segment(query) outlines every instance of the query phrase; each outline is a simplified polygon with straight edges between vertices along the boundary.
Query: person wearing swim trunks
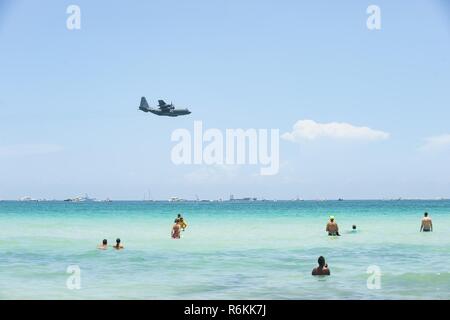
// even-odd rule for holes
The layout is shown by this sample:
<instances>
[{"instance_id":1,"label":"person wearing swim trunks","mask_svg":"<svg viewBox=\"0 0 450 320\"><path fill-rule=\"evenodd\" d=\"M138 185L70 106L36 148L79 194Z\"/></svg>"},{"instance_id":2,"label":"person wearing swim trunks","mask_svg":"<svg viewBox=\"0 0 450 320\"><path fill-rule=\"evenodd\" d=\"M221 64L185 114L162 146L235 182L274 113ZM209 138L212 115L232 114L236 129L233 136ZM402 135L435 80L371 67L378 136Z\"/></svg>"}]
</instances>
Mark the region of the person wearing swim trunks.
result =
<instances>
[{"instance_id":1,"label":"person wearing swim trunks","mask_svg":"<svg viewBox=\"0 0 450 320\"><path fill-rule=\"evenodd\" d=\"M327 263L326 265L325 258L322 256L321 255L318 259L318 264L320 265L312 270L312 275L315 276L326 275L330 275L330 268L329 270Z\"/></svg>"},{"instance_id":2,"label":"person wearing swim trunks","mask_svg":"<svg viewBox=\"0 0 450 320\"><path fill-rule=\"evenodd\" d=\"M327 223L326 230L327 231L329 236L340 236L339 231L339 229L337 224L335 221L334 216L330 216L330 221Z\"/></svg>"},{"instance_id":3,"label":"person wearing swim trunks","mask_svg":"<svg viewBox=\"0 0 450 320\"><path fill-rule=\"evenodd\" d=\"M433 230L432 219L429 217L427 212L425 212L421 224L420 232L432 232Z\"/></svg>"},{"instance_id":4,"label":"person wearing swim trunks","mask_svg":"<svg viewBox=\"0 0 450 320\"><path fill-rule=\"evenodd\" d=\"M174 224L172 229L171 236L174 239L180 239L180 229L181 231L180 223L180 219L177 218L175 221L175 224Z\"/></svg>"}]
</instances>

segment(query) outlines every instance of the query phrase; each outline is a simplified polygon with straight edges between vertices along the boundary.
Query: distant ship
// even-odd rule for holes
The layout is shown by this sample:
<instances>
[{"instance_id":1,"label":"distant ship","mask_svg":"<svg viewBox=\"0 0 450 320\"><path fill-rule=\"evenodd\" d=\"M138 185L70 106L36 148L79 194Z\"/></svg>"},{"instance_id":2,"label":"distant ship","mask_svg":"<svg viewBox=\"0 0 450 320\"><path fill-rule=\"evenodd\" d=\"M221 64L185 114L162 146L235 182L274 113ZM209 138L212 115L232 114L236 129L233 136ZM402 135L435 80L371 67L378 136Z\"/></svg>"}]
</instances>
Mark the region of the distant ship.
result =
<instances>
[{"instance_id":1,"label":"distant ship","mask_svg":"<svg viewBox=\"0 0 450 320\"><path fill-rule=\"evenodd\" d=\"M201 199L197 196L199 195L195 195L195 200L192 201L199 202L213 202L214 200L205 199Z\"/></svg>"},{"instance_id":2,"label":"distant ship","mask_svg":"<svg viewBox=\"0 0 450 320\"><path fill-rule=\"evenodd\" d=\"M181 202L186 200L176 197L170 197L169 202Z\"/></svg>"},{"instance_id":3,"label":"distant ship","mask_svg":"<svg viewBox=\"0 0 450 320\"><path fill-rule=\"evenodd\" d=\"M25 197L21 197L19 200L19 201L28 202L35 201L39 201L36 199L31 198L33 197L27 196L23 196Z\"/></svg>"},{"instance_id":4,"label":"distant ship","mask_svg":"<svg viewBox=\"0 0 450 320\"><path fill-rule=\"evenodd\" d=\"M229 201L257 201L257 198L255 197L250 197L238 198L234 198L234 195L230 195Z\"/></svg>"},{"instance_id":5,"label":"distant ship","mask_svg":"<svg viewBox=\"0 0 450 320\"><path fill-rule=\"evenodd\" d=\"M63 201L70 202L91 202L98 201L94 198L90 198L86 193L84 196L79 196L74 198L70 198Z\"/></svg>"}]
</instances>

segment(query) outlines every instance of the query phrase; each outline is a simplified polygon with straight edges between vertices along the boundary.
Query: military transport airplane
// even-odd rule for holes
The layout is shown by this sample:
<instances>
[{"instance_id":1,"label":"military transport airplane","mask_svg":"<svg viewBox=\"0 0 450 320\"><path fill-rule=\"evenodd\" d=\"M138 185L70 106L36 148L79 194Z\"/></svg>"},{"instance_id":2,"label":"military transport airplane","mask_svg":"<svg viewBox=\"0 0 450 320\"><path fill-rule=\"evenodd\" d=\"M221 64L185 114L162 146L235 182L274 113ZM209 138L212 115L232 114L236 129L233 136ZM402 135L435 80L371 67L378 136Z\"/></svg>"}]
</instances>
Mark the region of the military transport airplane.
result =
<instances>
[{"instance_id":1,"label":"military transport airplane","mask_svg":"<svg viewBox=\"0 0 450 320\"><path fill-rule=\"evenodd\" d=\"M185 115L187 115L191 113L188 109L176 109L174 105L172 103L170 104L165 103L163 100L158 100L158 108L150 108L147 102L145 97L142 97L140 103L139 110L146 112L150 112L159 116L164 116L175 117Z\"/></svg>"}]
</instances>

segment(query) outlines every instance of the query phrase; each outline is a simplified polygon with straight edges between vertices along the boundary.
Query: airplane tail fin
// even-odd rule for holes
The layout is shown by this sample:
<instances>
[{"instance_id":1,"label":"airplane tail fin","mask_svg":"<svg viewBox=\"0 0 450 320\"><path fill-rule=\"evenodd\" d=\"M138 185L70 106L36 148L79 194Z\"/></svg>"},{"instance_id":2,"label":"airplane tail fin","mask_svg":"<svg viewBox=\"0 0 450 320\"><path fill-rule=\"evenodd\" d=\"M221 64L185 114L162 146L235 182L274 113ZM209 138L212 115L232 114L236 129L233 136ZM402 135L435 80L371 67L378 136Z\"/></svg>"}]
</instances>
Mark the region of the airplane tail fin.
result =
<instances>
[{"instance_id":1,"label":"airplane tail fin","mask_svg":"<svg viewBox=\"0 0 450 320\"><path fill-rule=\"evenodd\" d=\"M141 100L140 104L139 109L144 110L148 110L149 108L149 106L145 97L142 97Z\"/></svg>"}]
</instances>

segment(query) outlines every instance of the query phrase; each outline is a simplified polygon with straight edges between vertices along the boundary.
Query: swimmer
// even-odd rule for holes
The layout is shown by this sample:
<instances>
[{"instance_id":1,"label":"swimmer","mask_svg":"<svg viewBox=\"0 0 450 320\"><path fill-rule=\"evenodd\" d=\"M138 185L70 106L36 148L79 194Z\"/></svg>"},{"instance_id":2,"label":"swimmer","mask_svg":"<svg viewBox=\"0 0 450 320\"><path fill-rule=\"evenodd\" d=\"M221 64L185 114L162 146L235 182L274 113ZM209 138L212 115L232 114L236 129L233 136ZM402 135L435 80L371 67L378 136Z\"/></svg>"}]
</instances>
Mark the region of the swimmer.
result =
<instances>
[{"instance_id":1,"label":"swimmer","mask_svg":"<svg viewBox=\"0 0 450 320\"><path fill-rule=\"evenodd\" d=\"M183 217L181 217L180 219L179 217L179 222L180 226L182 229L182 231L186 231L185 230L187 226L187 223L185 222Z\"/></svg>"},{"instance_id":2,"label":"swimmer","mask_svg":"<svg viewBox=\"0 0 450 320\"><path fill-rule=\"evenodd\" d=\"M115 245L112 247L118 250L123 249L124 249L123 245L119 244L121 243L121 241L118 237L116 240L116 245Z\"/></svg>"},{"instance_id":3,"label":"swimmer","mask_svg":"<svg viewBox=\"0 0 450 320\"><path fill-rule=\"evenodd\" d=\"M346 234L353 234L357 233L357 229L356 225L352 225L351 229L348 231L346 231Z\"/></svg>"},{"instance_id":4,"label":"swimmer","mask_svg":"<svg viewBox=\"0 0 450 320\"><path fill-rule=\"evenodd\" d=\"M180 228L181 230L180 223L180 219L177 218L175 221L175 224L174 224L172 229L171 236L174 239L180 239Z\"/></svg>"},{"instance_id":5,"label":"swimmer","mask_svg":"<svg viewBox=\"0 0 450 320\"><path fill-rule=\"evenodd\" d=\"M313 276L326 275L330 275L330 268L329 270L327 263L326 265L325 258L322 256L321 255L318 259L318 264L320 265L312 270L312 274Z\"/></svg>"},{"instance_id":6,"label":"swimmer","mask_svg":"<svg viewBox=\"0 0 450 320\"><path fill-rule=\"evenodd\" d=\"M327 223L326 230L327 231L329 236L340 236L339 231L338 225L337 224L334 220L334 216L330 216L330 221Z\"/></svg>"},{"instance_id":7,"label":"swimmer","mask_svg":"<svg viewBox=\"0 0 450 320\"><path fill-rule=\"evenodd\" d=\"M101 243L97 248L101 250L106 250L107 248L107 239L105 239L102 241L102 245Z\"/></svg>"},{"instance_id":8,"label":"swimmer","mask_svg":"<svg viewBox=\"0 0 450 320\"><path fill-rule=\"evenodd\" d=\"M424 213L424 217L422 220L421 225L420 232L431 232L433 231L433 227L431 218L429 217L427 212Z\"/></svg>"},{"instance_id":9,"label":"swimmer","mask_svg":"<svg viewBox=\"0 0 450 320\"><path fill-rule=\"evenodd\" d=\"M182 218L181 214L178 214L176 220L175 218L174 223L177 223L177 220L183 219Z\"/></svg>"}]
</instances>

